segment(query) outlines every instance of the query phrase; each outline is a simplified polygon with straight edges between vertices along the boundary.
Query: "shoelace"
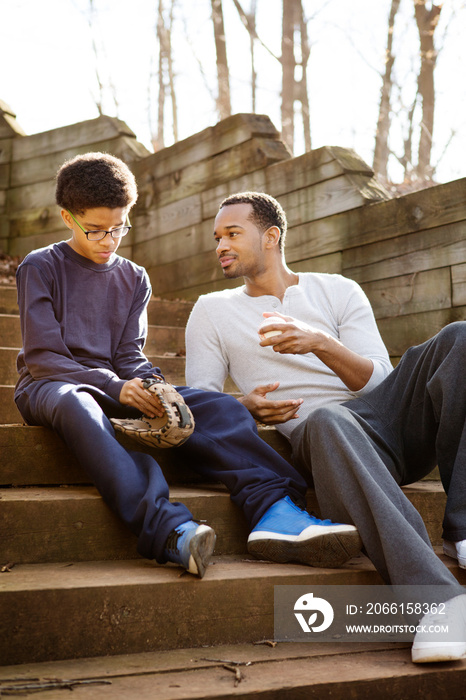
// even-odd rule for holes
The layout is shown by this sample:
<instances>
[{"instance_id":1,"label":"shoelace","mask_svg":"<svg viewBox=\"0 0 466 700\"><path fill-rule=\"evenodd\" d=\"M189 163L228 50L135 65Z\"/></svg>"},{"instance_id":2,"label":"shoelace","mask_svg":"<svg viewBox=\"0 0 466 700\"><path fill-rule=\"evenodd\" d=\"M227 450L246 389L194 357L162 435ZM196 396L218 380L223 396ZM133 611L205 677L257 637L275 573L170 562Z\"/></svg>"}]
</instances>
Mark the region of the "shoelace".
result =
<instances>
[{"instance_id":1,"label":"shoelace","mask_svg":"<svg viewBox=\"0 0 466 700\"><path fill-rule=\"evenodd\" d=\"M318 518L314 515L314 514L310 514L311 519L317 524L328 525L330 525L335 524L329 519L322 520Z\"/></svg>"},{"instance_id":2,"label":"shoelace","mask_svg":"<svg viewBox=\"0 0 466 700\"><path fill-rule=\"evenodd\" d=\"M183 532L178 532L177 530L173 530L169 535L167 539L165 547L166 551L176 553L179 551L177 545L178 540L183 534Z\"/></svg>"}]
</instances>

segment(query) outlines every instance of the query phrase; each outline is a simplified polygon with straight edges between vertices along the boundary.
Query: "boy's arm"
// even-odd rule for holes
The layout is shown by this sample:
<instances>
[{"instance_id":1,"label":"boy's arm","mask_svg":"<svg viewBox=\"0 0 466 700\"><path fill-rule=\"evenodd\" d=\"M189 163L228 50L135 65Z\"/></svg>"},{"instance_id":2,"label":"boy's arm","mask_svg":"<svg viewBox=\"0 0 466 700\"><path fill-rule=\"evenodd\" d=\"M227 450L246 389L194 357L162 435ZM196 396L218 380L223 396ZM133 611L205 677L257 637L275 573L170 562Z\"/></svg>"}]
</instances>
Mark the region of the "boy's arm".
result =
<instances>
[{"instance_id":1,"label":"boy's arm","mask_svg":"<svg viewBox=\"0 0 466 700\"><path fill-rule=\"evenodd\" d=\"M46 379L67 382L74 384L89 384L98 388L118 400L125 381L119 378L116 373L106 368L87 367L74 360L62 337L60 325L56 318L53 307L51 287L37 267L31 264L22 265L18 270L17 277L18 300L23 344L19 364L23 361L34 380Z\"/></svg>"},{"instance_id":2,"label":"boy's arm","mask_svg":"<svg viewBox=\"0 0 466 700\"><path fill-rule=\"evenodd\" d=\"M147 308L151 295L151 288L147 273L145 273L129 313L127 321L121 335L116 351L112 360L112 365L120 378L130 380L136 378L149 378L156 374L163 376L160 368L152 365L143 352L147 337L148 326L147 317Z\"/></svg>"},{"instance_id":3,"label":"boy's arm","mask_svg":"<svg viewBox=\"0 0 466 700\"><path fill-rule=\"evenodd\" d=\"M136 408L149 417L162 416L165 412L157 396L144 389L142 380L156 375L163 376L160 368L152 365L144 354L143 349L146 341L148 328L147 319L147 308L151 295L151 286L147 273L144 273L140 289L136 295L116 351L112 360L112 364L119 377L127 380L123 385L119 398L121 403Z\"/></svg>"}]
</instances>

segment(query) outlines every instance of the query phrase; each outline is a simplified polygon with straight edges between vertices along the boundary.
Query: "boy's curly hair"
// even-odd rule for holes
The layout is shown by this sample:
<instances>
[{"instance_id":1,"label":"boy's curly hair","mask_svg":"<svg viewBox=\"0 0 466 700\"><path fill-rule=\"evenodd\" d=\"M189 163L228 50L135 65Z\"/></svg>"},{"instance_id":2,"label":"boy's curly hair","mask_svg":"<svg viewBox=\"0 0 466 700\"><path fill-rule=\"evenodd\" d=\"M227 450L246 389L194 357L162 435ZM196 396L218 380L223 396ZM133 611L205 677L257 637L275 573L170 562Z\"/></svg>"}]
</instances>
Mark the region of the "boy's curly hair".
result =
<instances>
[{"instance_id":1,"label":"boy's curly hair","mask_svg":"<svg viewBox=\"0 0 466 700\"><path fill-rule=\"evenodd\" d=\"M114 208L125 207L132 207L137 199L137 186L134 176L125 163L119 159L109 154L97 152L91 152L82 155L78 155L64 163L58 171L56 179L56 202L61 207L81 216L88 209L103 207Z\"/></svg>"},{"instance_id":2,"label":"boy's curly hair","mask_svg":"<svg viewBox=\"0 0 466 700\"><path fill-rule=\"evenodd\" d=\"M275 226L280 230L279 245L279 250L283 253L287 229L287 221L285 212L277 200L265 193L259 192L251 192L247 191L230 195L221 202L219 210L226 206L237 204L250 204L253 210L249 218L259 228L264 232L270 227Z\"/></svg>"}]
</instances>

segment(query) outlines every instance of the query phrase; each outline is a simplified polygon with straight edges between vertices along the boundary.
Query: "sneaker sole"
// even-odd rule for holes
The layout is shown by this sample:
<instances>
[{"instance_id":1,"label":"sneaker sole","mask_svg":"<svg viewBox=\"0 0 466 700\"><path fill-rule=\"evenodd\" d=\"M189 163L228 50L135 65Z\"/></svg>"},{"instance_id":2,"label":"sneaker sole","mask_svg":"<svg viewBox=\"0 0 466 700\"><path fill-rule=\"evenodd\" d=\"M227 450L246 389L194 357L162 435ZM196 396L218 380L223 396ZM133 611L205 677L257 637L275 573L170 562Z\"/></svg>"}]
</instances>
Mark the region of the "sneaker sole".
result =
<instances>
[{"instance_id":1,"label":"sneaker sole","mask_svg":"<svg viewBox=\"0 0 466 700\"><path fill-rule=\"evenodd\" d=\"M353 529L352 531L340 533L325 533L302 541L291 541L266 537L249 541L247 546L248 552L256 558L282 563L299 563L321 568L339 568L347 561L360 553L362 546L362 542L357 530Z\"/></svg>"},{"instance_id":2,"label":"sneaker sole","mask_svg":"<svg viewBox=\"0 0 466 700\"><path fill-rule=\"evenodd\" d=\"M200 525L195 534L192 538L189 544L190 550L190 555L188 570L191 574L197 575L200 579L204 577L208 564L213 553L216 541L216 536L213 529L205 525Z\"/></svg>"},{"instance_id":3,"label":"sneaker sole","mask_svg":"<svg viewBox=\"0 0 466 700\"><path fill-rule=\"evenodd\" d=\"M411 658L413 663L429 663L444 662L460 660L466 657L466 649L463 643L455 652L450 646L441 647L440 645L433 649L418 649L412 648L411 653Z\"/></svg>"},{"instance_id":4,"label":"sneaker sole","mask_svg":"<svg viewBox=\"0 0 466 700\"><path fill-rule=\"evenodd\" d=\"M466 569L466 560L458 557L455 544L456 543L444 540L443 543L443 551L445 555L456 560L457 560L458 566L463 569Z\"/></svg>"}]
</instances>

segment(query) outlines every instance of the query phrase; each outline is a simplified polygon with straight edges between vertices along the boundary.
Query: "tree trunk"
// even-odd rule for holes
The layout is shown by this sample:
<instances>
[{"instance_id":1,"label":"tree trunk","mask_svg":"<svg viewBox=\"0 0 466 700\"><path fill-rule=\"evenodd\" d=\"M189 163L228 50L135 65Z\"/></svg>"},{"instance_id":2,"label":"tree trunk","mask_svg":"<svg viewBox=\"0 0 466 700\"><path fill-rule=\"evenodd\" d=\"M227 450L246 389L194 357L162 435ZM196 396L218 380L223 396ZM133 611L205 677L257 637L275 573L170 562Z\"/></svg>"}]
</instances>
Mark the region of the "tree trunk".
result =
<instances>
[{"instance_id":1,"label":"tree trunk","mask_svg":"<svg viewBox=\"0 0 466 700\"><path fill-rule=\"evenodd\" d=\"M282 67L282 96L281 113L282 139L292 152L294 147L294 103L296 90L295 81L295 77L296 61L294 49L294 34L297 17L297 4L296 0L283 0L282 46L282 53L281 57Z\"/></svg>"},{"instance_id":2,"label":"tree trunk","mask_svg":"<svg viewBox=\"0 0 466 700\"><path fill-rule=\"evenodd\" d=\"M95 10L93 0L89 0L89 12L88 23L91 34L92 47L94 56L95 66L94 65L96 78L98 89L98 97L94 99L99 115L103 115L103 85L100 74L99 65L100 62L96 43L93 30L95 22Z\"/></svg>"},{"instance_id":3,"label":"tree trunk","mask_svg":"<svg viewBox=\"0 0 466 700\"><path fill-rule=\"evenodd\" d=\"M310 112L307 79L307 68L310 55L310 49L308 37L307 26L304 15L302 0L298 0L299 4L298 8L300 21L301 53L302 77L299 85L300 99L302 107L302 111L303 129L305 152L309 152L311 148Z\"/></svg>"},{"instance_id":4,"label":"tree trunk","mask_svg":"<svg viewBox=\"0 0 466 700\"><path fill-rule=\"evenodd\" d=\"M172 113L172 125L174 142L178 142L178 131L177 104L175 88L171 37L172 31L175 0L171 0L170 11L168 20L165 19L165 15L164 0L159 0L158 5L157 30L157 36L159 47L158 74L158 95L157 118L157 130L155 138L151 139L155 151L165 146L165 110L167 97L171 99Z\"/></svg>"},{"instance_id":5,"label":"tree trunk","mask_svg":"<svg viewBox=\"0 0 466 700\"><path fill-rule=\"evenodd\" d=\"M392 53L394 27L396 14L399 8L400 0L392 0L389 17L388 26L388 33L385 64L385 72L383 78L375 143L373 166L374 172L386 180L389 155L389 147L388 142L390 127L390 123L392 80L392 70L395 58Z\"/></svg>"},{"instance_id":6,"label":"tree trunk","mask_svg":"<svg viewBox=\"0 0 466 700\"><path fill-rule=\"evenodd\" d=\"M231 115L231 102L230 95L229 74L226 47L226 39L224 25L222 5L221 0L211 0L212 8L212 13L217 61L218 90L217 107L220 120Z\"/></svg>"},{"instance_id":7,"label":"tree trunk","mask_svg":"<svg viewBox=\"0 0 466 700\"><path fill-rule=\"evenodd\" d=\"M434 34L439 18L442 6L432 4L431 9L426 9L426 0L414 0L415 15L420 39L420 51L421 65L418 80L418 89L422 104L422 113L421 130L419 144L417 174L420 179L430 178L432 174L431 157L434 122L435 96L434 79L434 73L437 57L437 53L434 46Z\"/></svg>"},{"instance_id":8,"label":"tree trunk","mask_svg":"<svg viewBox=\"0 0 466 700\"><path fill-rule=\"evenodd\" d=\"M169 27L167 33L167 43L166 47L167 53L167 64L170 94L172 105L172 119L173 136L175 144L178 140L178 129L177 106L174 77L173 64L172 43L171 41L174 15L175 0L171 0L170 16L169 21Z\"/></svg>"},{"instance_id":9,"label":"tree trunk","mask_svg":"<svg viewBox=\"0 0 466 700\"><path fill-rule=\"evenodd\" d=\"M251 0L251 5L248 17L249 22L253 30L249 32L250 40L251 68L251 90L252 112L256 114L256 99L257 79L257 75L255 65L255 45L256 23L257 0Z\"/></svg>"},{"instance_id":10,"label":"tree trunk","mask_svg":"<svg viewBox=\"0 0 466 700\"><path fill-rule=\"evenodd\" d=\"M159 0L158 8L157 27L157 37L159 45L158 80L158 99L157 122L157 131L155 139L153 141L154 150L158 150L164 147L165 143L164 138L164 119L165 101L164 64L164 30L165 32L163 13L163 0Z\"/></svg>"}]
</instances>

